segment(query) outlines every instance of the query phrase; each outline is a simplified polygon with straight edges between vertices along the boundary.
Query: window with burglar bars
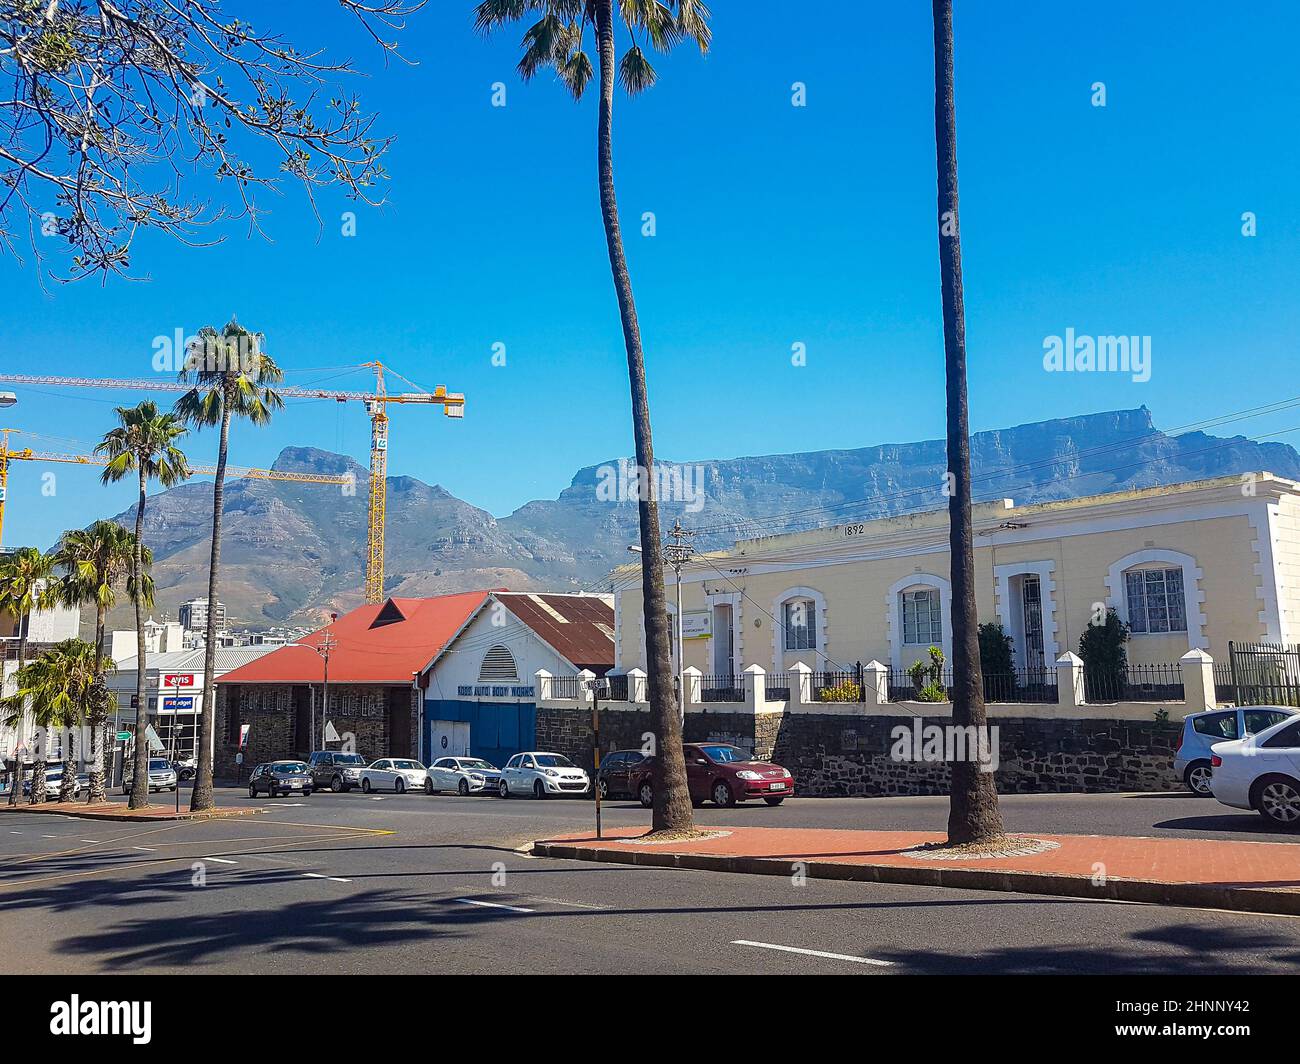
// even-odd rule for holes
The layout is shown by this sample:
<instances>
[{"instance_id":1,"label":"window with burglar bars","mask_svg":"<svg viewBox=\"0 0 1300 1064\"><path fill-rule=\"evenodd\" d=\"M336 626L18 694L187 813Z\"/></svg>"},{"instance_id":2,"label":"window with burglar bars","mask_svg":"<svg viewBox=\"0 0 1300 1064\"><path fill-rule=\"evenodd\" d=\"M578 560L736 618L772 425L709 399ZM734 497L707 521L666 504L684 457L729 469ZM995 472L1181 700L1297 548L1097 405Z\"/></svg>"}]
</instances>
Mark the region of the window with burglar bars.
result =
<instances>
[{"instance_id":1,"label":"window with burglar bars","mask_svg":"<svg viewBox=\"0 0 1300 1064\"><path fill-rule=\"evenodd\" d=\"M815 617L815 604L809 599L795 599L785 602L784 607L785 649L789 651L816 650Z\"/></svg>"},{"instance_id":2,"label":"window with burglar bars","mask_svg":"<svg viewBox=\"0 0 1300 1064\"><path fill-rule=\"evenodd\" d=\"M935 588L903 592L902 599L903 640L905 644L926 645L942 644L942 621L939 592Z\"/></svg>"},{"instance_id":3,"label":"window with burglar bars","mask_svg":"<svg viewBox=\"0 0 1300 1064\"><path fill-rule=\"evenodd\" d=\"M1181 568L1131 570L1125 574L1129 621L1132 631L1139 633L1187 632L1184 601L1183 574Z\"/></svg>"}]
</instances>

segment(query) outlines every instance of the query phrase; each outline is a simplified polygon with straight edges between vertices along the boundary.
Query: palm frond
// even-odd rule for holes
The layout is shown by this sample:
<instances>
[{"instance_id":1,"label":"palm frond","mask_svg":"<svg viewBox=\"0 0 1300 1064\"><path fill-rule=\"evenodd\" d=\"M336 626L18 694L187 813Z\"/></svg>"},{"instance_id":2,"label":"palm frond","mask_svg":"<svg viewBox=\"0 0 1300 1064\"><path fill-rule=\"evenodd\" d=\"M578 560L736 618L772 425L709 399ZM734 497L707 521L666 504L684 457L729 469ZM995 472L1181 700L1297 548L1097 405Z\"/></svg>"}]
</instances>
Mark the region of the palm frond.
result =
<instances>
[{"instance_id":1,"label":"palm frond","mask_svg":"<svg viewBox=\"0 0 1300 1064\"><path fill-rule=\"evenodd\" d=\"M557 70L558 75L575 100L581 99L594 73L593 66L589 57L585 51L578 50L572 52Z\"/></svg>"},{"instance_id":2,"label":"palm frond","mask_svg":"<svg viewBox=\"0 0 1300 1064\"><path fill-rule=\"evenodd\" d=\"M618 73L620 82L630 95L635 95L652 87L658 78L656 72L638 45L632 45L621 59Z\"/></svg>"}]
</instances>

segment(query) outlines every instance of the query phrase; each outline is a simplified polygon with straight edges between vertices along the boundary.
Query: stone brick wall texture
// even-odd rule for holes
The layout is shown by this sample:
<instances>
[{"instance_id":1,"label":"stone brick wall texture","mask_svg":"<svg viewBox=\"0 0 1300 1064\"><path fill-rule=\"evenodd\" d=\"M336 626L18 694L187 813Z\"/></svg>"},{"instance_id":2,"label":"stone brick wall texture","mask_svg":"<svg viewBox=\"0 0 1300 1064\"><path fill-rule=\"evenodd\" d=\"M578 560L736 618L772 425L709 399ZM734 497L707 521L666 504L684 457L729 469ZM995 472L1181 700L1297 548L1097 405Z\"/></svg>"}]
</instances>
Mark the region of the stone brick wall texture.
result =
<instances>
[{"instance_id":1,"label":"stone brick wall texture","mask_svg":"<svg viewBox=\"0 0 1300 1064\"><path fill-rule=\"evenodd\" d=\"M941 795L948 792L949 768L945 762L894 760L895 728L913 729L915 717L890 715L748 714L706 712L686 715L685 740L727 742L783 765L796 777L796 793L811 797ZM994 773L999 793L1159 791L1182 787L1171 765L1182 724L1125 720L998 717L993 722L998 728L998 770ZM537 748L559 751L590 771L593 759L590 709L537 707ZM651 728L649 711L602 711L600 752L641 747ZM920 724L948 725L951 718L933 718Z\"/></svg>"},{"instance_id":2,"label":"stone brick wall texture","mask_svg":"<svg viewBox=\"0 0 1300 1064\"><path fill-rule=\"evenodd\" d=\"M218 687L214 777L224 782L245 782L253 766L271 760L308 756L311 736L298 734L293 685L227 685ZM418 712L412 695L410 733L395 737L389 736L388 688L377 686L331 684L329 718L340 735L354 734L356 751L368 761L392 753L391 739L397 739L398 756L413 755L417 748ZM237 740L228 734L232 688L238 697L238 722L251 725L242 765L236 765ZM320 709L318 692L315 726L319 737ZM342 749L341 745L333 742L329 749Z\"/></svg>"}]
</instances>

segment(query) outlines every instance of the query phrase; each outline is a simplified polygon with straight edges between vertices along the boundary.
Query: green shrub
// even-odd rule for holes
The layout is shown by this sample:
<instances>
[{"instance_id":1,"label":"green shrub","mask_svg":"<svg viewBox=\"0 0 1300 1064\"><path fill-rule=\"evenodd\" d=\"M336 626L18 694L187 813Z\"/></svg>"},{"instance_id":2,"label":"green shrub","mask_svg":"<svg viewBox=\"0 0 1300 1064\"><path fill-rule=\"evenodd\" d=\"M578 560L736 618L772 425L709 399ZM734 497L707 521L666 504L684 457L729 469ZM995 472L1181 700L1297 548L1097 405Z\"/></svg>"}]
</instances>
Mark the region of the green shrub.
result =
<instances>
[{"instance_id":1,"label":"green shrub","mask_svg":"<svg viewBox=\"0 0 1300 1064\"><path fill-rule=\"evenodd\" d=\"M856 702L861 701L862 689L860 685L850 680L844 680L835 685L821 689L819 697L824 702Z\"/></svg>"},{"instance_id":2,"label":"green shrub","mask_svg":"<svg viewBox=\"0 0 1300 1064\"><path fill-rule=\"evenodd\" d=\"M918 692L917 699L922 702L935 703L943 703L948 701L946 688L942 684L930 682Z\"/></svg>"},{"instance_id":3,"label":"green shrub","mask_svg":"<svg viewBox=\"0 0 1300 1064\"><path fill-rule=\"evenodd\" d=\"M985 622L978 626L978 639L982 673L986 676L1014 676L1013 639L1005 631L1001 623L995 622Z\"/></svg>"}]
</instances>

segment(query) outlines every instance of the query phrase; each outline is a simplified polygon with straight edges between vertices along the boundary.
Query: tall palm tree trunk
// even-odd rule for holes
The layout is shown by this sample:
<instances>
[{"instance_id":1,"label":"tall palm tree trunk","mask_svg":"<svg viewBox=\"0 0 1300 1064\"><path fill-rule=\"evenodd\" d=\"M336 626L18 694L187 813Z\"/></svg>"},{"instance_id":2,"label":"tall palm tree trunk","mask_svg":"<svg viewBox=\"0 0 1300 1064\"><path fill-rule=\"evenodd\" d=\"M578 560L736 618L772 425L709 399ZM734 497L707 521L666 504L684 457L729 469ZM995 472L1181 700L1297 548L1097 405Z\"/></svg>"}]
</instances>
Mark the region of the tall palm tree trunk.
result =
<instances>
[{"instance_id":1,"label":"tall palm tree trunk","mask_svg":"<svg viewBox=\"0 0 1300 1064\"><path fill-rule=\"evenodd\" d=\"M935 118L940 252L947 397L947 453L948 457L953 660L952 722L955 727L987 728L979 655L971 506L971 482L963 288L958 203L953 56L952 0L933 0L935 67ZM972 757L951 764L951 800L948 827L949 842L957 844L992 839L1004 834L993 774L981 771Z\"/></svg>"},{"instance_id":2,"label":"tall palm tree trunk","mask_svg":"<svg viewBox=\"0 0 1300 1064\"><path fill-rule=\"evenodd\" d=\"M598 139L599 194L613 280L618 300L628 362L639 489L639 508L644 620L646 636L650 711L659 756L655 757L652 830L689 830L694 826L681 745L682 731L673 687L658 513L653 474L653 451L642 346L631 281L622 240L613 174L612 141L615 53L612 0L596 0L595 14L599 59L600 91Z\"/></svg>"},{"instance_id":3,"label":"tall palm tree trunk","mask_svg":"<svg viewBox=\"0 0 1300 1064\"><path fill-rule=\"evenodd\" d=\"M143 566L143 526L147 489L146 468L143 456L138 463L138 499L132 560L137 644L136 716L133 741L134 759L132 786L128 805L131 810L149 807L149 755L147 732L149 717L147 704L146 641L144 629L142 584ZM102 643L96 651L96 681L102 668L100 654ZM98 715L99 710L97 705L93 711Z\"/></svg>"},{"instance_id":4,"label":"tall palm tree trunk","mask_svg":"<svg viewBox=\"0 0 1300 1064\"><path fill-rule=\"evenodd\" d=\"M213 783L213 756L215 717L215 649L223 498L231 412L230 397L228 393L223 396L218 459L214 484L212 533L205 642L203 700L197 764L191 803L191 811L203 811L214 807Z\"/></svg>"},{"instance_id":5,"label":"tall palm tree trunk","mask_svg":"<svg viewBox=\"0 0 1300 1064\"><path fill-rule=\"evenodd\" d=\"M88 771L89 783L88 804L98 804L106 801L104 740L107 720L107 691L103 675L103 663L106 614L104 608L100 607L96 610L95 679L89 716L91 727L91 757Z\"/></svg>"}]
</instances>

